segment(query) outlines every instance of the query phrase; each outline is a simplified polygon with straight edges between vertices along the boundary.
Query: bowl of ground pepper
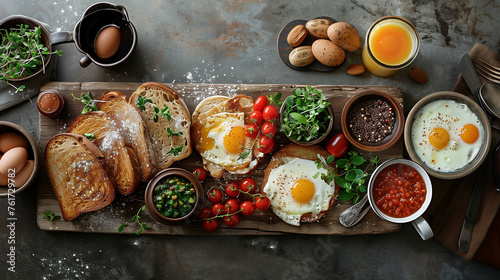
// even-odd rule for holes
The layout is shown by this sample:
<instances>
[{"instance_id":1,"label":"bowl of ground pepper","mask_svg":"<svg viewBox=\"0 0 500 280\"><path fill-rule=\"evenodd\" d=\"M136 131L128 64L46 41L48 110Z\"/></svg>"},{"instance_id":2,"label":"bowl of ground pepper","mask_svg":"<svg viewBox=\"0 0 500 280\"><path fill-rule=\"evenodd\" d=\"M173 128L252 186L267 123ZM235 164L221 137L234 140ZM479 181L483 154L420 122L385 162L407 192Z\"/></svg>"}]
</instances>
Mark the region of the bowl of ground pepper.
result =
<instances>
[{"instance_id":1,"label":"bowl of ground pepper","mask_svg":"<svg viewBox=\"0 0 500 280\"><path fill-rule=\"evenodd\" d=\"M192 217L195 217L201 208L204 196L202 186L198 179L190 172L181 168L168 168L158 173L148 184L145 193L145 201L146 207L151 216L157 221L164 224L169 224L182 222L189 223Z\"/></svg>"},{"instance_id":2,"label":"bowl of ground pepper","mask_svg":"<svg viewBox=\"0 0 500 280\"><path fill-rule=\"evenodd\" d=\"M350 98L343 108L341 119L342 130L347 139L351 144L360 149L366 151L381 151L390 147L399 140L404 129L404 113L401 106L393 96L381 91L370 90L361 92Z\"/></svg>"}]
</instances>

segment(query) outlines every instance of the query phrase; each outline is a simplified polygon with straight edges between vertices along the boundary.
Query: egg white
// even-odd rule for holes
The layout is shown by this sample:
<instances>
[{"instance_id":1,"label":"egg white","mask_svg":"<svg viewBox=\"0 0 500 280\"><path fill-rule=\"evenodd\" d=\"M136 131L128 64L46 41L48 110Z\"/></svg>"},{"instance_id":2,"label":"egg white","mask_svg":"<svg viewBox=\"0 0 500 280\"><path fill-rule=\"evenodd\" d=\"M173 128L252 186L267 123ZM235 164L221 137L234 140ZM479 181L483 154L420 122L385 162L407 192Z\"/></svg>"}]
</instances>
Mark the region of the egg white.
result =
<instances>
[{"instance_id":1,"label":"egg white","mask_svg":"<svg viewBox=\"0 0 500 280\"><path fill-rule=\"evenodd\" d=\"M242 112L238 113L227 113L223 112L212 116L207 119L207 124L210 128L208 134L208 138L211 138L214 142L214 146L211 150L206 150L200 155L205 159L219 165L227 167L243 165L249 164L252 158L251 150L248 157L244 159L239 158L242 153L231 153L224 147L224 137L234 127L245 127L244 120L244 115ZM251 148L252 143L249 137L245 137L245 141L244 146L247 148Z\"/></svg>"},{"instance_id":2,"label":"egg white","mask_svg":"<svg viewBox=\"0 0 500 280\"><path fill-rule=\"evenodd\" d=\"M270 200L270 204L273 212L285 222L291 225L299 226L301 217L304 213L312 213L312 217L316 217L320 212L328 210L330 201L334 194L336 186L327 184L320 178L315 179L314 176L317 172L328 173L324 168L318 169L314 161L297 158L294 159L279 167L271 171L266 184L263 190ZM291 189L294 183L300 179L306 179L312 182L315 188L315 193L312 199L307 203L299 203L292 197Z\"/></svg>"},{"instance_id":3,"label":"egg white","mask_svg":"<svg viewBox=\"0 0 500 280\"><path fill-rule=\"evenodd\" d=\"M468 163L472 162L478 153L483 142L484 129L476 114L465 104L449 99L442 99L433 101L427 104L420 109L415 116L412 127L411 133L413 148L420 159L431 169L441 172L452 172L465 167ZM436 127L442 127L448 132L450 137L448 145L442 149L437 149L430 144L429 139L429 133ZM479 134L478 140L471 144L464 142L460 136L462 127L467 124L473 124L478 128Z\"/></svg>"}]
</instances>

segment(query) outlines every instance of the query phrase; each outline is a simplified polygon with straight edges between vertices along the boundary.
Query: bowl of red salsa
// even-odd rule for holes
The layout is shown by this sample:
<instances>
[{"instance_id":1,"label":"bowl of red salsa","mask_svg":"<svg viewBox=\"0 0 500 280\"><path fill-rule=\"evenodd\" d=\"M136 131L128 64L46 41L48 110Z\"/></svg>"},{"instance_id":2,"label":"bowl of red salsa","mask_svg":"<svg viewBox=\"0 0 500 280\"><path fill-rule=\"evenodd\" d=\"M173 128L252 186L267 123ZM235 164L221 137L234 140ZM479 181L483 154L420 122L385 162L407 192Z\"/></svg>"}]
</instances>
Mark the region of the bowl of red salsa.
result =
<instances>
[{"instance_id":1,"label":"bowl of red salsa","mask_svg":"<svg viewBox=\"0 0 500 280\"><path fill-rule=\"evenodd\" d=\"M432 196L432 184L428 175L422 167L413 161L404 159L391 159L381 164L373 173L369 181L368 187L369 203L376 214L383 219L396 223L403 223L415 221L420 218L426 223L421 217L430 204Z\"/></svg>"}]
</instances>

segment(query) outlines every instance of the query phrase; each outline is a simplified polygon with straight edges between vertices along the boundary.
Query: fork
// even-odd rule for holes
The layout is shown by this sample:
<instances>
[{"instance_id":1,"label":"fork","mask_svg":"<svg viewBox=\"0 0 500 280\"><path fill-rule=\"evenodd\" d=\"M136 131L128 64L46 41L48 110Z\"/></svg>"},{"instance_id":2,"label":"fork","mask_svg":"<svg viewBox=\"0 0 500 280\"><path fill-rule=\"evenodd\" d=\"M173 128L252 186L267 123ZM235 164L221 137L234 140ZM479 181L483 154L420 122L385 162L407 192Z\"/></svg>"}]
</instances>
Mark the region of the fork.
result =
<instances>
[{"instance_id":1,"label":"fork","mask_svg":"<svg viewBox=\"0 0 500 280\"><path fill-rule=\"evenodd\" d=\"M477 60L475 64L477 72L482 76L488 80L498 83L500 83L500 68L489 64L486 62L480 59Z\"/></svg>"}]
</instances>

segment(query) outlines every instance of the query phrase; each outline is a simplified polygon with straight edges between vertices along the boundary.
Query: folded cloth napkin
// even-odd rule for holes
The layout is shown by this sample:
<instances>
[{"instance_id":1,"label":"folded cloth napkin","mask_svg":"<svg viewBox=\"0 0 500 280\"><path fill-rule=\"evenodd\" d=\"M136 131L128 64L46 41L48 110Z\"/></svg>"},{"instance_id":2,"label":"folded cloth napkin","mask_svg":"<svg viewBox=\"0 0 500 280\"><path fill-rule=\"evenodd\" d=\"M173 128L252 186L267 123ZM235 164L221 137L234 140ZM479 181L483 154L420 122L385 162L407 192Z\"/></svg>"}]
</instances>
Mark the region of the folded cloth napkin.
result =
<instances>
[{"instance_id":1,"label":"folded cloth napkin","mask_svg":"<svg viewBox=\"0 0 500 280\"><path fill-rule=\"evenodd\" d=\"M489 163L488 172L483 189L478 217L474 225L470 246L466 253L462 253L458 247L459 238L465 215L479 170L463 178L455 180L447 180L432 178L433 188L433 198L430 206L426 213L437 240L450 250L466 260L475 259L495 266L500 268L500 217L496 218L500 204L500 192L496 191L492 175L491 163ZM492 64L500 66L500 56L484 45L476 44L468 54L473 62L480 59ZM472 98L471 93L461 74L453 90L453 91L467 95ZM493 138L492 145L496 145L499 134L496 130L492 129ZM487 81L480 76L482 83Z\"/></svg>"}]
</instances>

